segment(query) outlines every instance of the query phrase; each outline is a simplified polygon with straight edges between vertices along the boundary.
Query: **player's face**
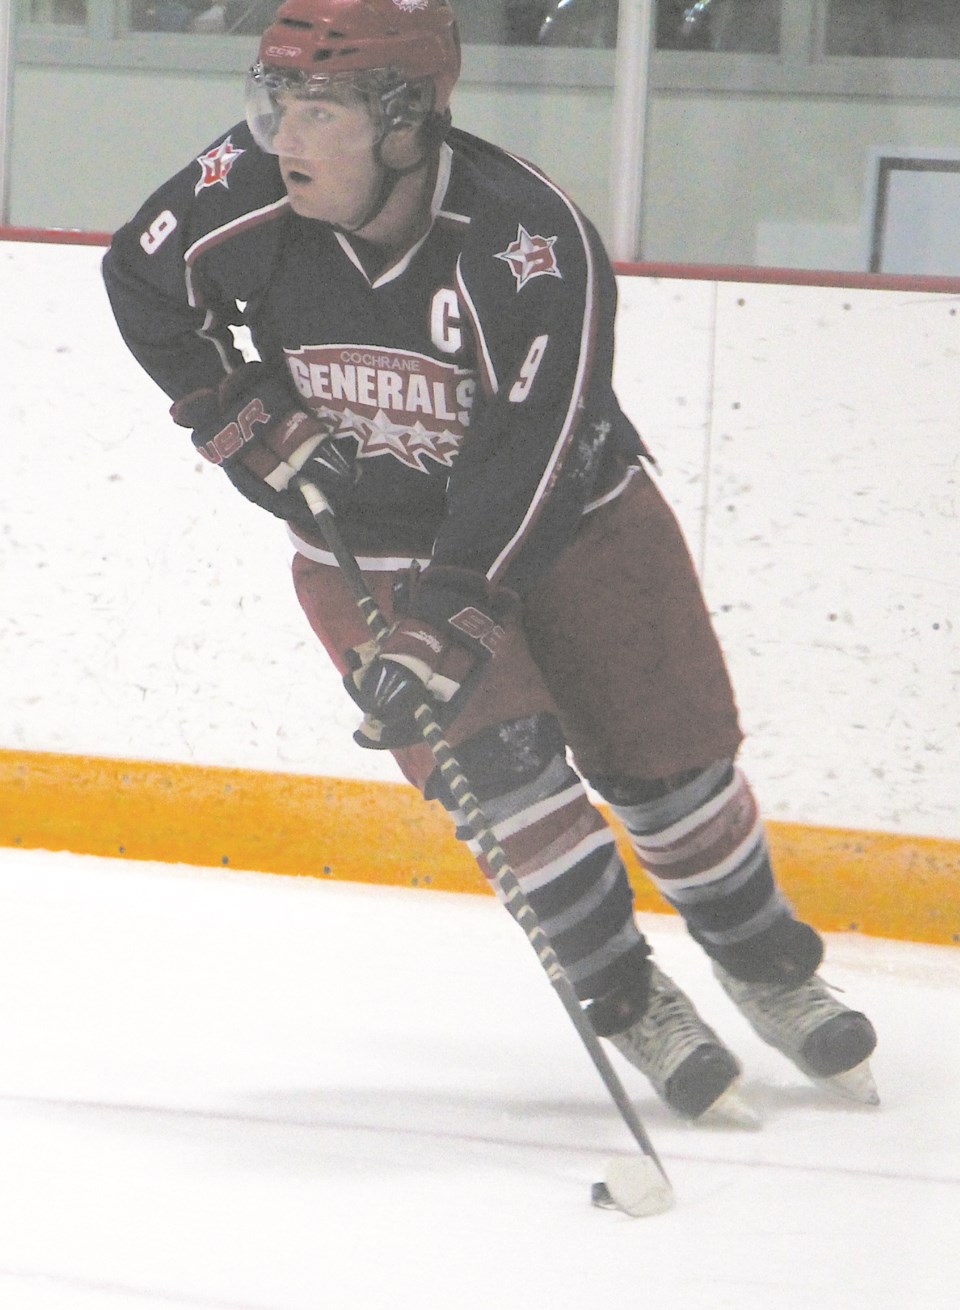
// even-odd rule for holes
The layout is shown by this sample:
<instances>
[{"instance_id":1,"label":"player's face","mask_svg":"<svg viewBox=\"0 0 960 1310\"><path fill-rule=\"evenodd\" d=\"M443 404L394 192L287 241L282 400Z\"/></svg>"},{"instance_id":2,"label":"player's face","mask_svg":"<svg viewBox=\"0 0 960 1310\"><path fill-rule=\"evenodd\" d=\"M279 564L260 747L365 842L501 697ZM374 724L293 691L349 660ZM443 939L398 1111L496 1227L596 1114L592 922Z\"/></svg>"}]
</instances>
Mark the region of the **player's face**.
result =
<instances>
[{"instance_id":1,"label":"player's face","mask_svg":"<svg viewBox=\"0 0 960 1310\"><path fill-rule=\"evenodd\" d=\"M275 103L280 116L273 142L274 152L278 155L281 174L294 211L302 216L339 225L349 231L367 213L380 185L380 171L375 154L377 132L367 106L355 99L326 97L300 97L292 93L283 93Z\"/></svg>"}]
</instances>

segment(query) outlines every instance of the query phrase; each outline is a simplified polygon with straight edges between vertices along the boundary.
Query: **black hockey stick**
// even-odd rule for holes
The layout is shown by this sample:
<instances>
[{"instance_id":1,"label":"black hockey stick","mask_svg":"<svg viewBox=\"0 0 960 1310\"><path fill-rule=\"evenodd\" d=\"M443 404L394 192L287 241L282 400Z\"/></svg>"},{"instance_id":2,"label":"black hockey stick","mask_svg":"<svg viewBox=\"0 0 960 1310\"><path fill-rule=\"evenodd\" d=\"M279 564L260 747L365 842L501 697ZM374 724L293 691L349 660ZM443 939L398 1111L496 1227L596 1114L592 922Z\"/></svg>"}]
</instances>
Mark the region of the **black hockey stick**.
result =
<instances>
[{"instance_id":1,"label":"black hockey stick","mask_svg":"<svg viewBox=\"0 0 960 1310\"><path fill-rule=\"evenodd\" d=\"M427 701L415 711L416 721L450 791L493 872L499 897L525 934L569 1016L624 1121L641 1150L641 1158L611 1162L604 1184L594 1186L594 1200L603 1204L602 1186L620 1208L636 1216L656 1213L671 1207L674 1199L670 1181L650 1139L577 996L573 986L471 788ZM363 616L378 644L388 635L390 628L368 589L356 559L344 543L328 500L315 485L301 478L300 489L326 543L333 554Z\"/></svg>"}]
</instances>

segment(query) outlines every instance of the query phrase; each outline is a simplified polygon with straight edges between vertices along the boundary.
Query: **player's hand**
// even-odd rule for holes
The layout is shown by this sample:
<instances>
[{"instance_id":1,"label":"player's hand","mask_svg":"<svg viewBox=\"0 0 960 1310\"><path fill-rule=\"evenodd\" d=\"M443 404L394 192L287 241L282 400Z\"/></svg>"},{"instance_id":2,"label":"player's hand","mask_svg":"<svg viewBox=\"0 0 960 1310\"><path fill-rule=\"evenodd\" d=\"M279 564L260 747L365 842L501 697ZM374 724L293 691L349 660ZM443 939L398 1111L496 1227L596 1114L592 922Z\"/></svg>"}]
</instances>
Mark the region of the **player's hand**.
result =
<instances>
[{"instance_id":1,"label":"player's hand","mask_svg":"<svg viewBox=\"0 0 960 1310\"><path fill-rule=\"evenodd\" d=\"M335 509L340 506L356 480L355 445L351 440L331 438L329 425L300 408L287 380L260 363L248 363L226 377L216 389L208 388L190 393L172 405L171 415L177 424L193 429L192 440L204 458L223 467L231 481L249 500L283 519L298 520L309 527L313 521L295 480L301 474L317 484Z\"/></svg>"},{"instance_id":2,"label":"player's hand","mask_svg":"<svg viewBox=\"0 0 960 1310\"><path fill-rule=\"evenodd\" d=\"M441 721L448 721L458 712L486 662L494 657L505 633L502 623L517 602L514 593L491 586L483 576L467 570L438 567L425 570L411 569L394 588L394 607L399 619L378 648L358 648L354 669L344 680L348 690L366 716L355 738L359 744L377 749L392 749L423 740L414 714L423 703L433 704Z\"/></svg>"}]
</instances>

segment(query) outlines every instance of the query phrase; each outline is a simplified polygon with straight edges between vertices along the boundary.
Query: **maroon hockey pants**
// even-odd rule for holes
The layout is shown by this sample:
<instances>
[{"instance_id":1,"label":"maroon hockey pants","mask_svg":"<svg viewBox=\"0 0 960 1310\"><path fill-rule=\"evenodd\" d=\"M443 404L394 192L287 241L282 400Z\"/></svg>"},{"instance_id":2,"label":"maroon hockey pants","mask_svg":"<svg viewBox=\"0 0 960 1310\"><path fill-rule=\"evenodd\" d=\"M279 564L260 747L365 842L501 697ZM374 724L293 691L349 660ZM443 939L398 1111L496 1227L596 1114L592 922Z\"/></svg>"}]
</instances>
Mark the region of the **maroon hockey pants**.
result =
<instances>
[{"instance_id":1,"label":"maroon hockey pants","mask_svg":"<svg viewBox=\"0 0 960 1310\"><path fill-rule=\"evenodd\" d=\"M446 737L454 747L485 727L544 712L557 715L579 770L587 777L616 776L649 779L668 777L735 755L741 739L736 706L724 662L687 548L675 518L647 474L640 469L621 496L587 516L577 535L546 577L525 596L522 611L458 717L446 727ZM336 568L296 555L293 566L297 595L310 623L340 671L345 671L344 651L371 637L350 591ZM419 745L394 752L406 777L421 789L435 766L429 747ZM392 617L390 590L398 574L370 571L368 587L389 621Z\"/></svg>"}]
</instances>

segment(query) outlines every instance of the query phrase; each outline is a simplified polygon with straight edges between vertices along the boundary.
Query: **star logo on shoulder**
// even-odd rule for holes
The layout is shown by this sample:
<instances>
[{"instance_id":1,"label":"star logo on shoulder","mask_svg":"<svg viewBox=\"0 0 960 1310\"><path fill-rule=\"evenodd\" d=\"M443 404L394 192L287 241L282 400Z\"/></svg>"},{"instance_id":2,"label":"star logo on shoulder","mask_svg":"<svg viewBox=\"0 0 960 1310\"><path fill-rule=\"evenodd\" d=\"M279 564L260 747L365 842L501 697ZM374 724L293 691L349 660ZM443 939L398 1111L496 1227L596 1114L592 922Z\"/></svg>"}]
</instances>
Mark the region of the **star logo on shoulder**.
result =
<instances>
[{"instance_id":1,"label":"star logo on shoulder","mask_svg":"<svg viewBox=\"0 0 960 1310\"><path fill-rule=\"evenodd\" d=\"M529 234L522 224L518 224L517 236L503 252L496 253L495 257L507 263L517 282L518 293L532 278L545 275L562 278L553 249L557 240L556 236L547 237Z\"/></svg>"},{"instance_id":2,"label":"star logo on shoulder","mask_svg":"<svg viewBox=\"0 0 960 1310\"><path fill-rule=\"evenodd\" d=\"M225 140L196 159L201 168L201 176L195 187L195 195L205 188L218 184L228 187L228 175L235 162L245 151L234 146L229 135Z\"/></svg>"}]
</instances>

